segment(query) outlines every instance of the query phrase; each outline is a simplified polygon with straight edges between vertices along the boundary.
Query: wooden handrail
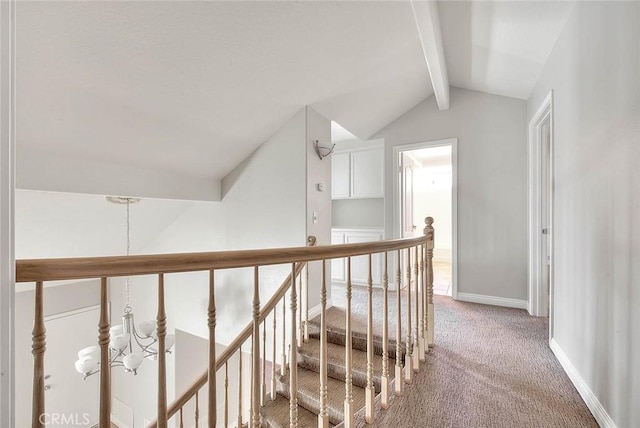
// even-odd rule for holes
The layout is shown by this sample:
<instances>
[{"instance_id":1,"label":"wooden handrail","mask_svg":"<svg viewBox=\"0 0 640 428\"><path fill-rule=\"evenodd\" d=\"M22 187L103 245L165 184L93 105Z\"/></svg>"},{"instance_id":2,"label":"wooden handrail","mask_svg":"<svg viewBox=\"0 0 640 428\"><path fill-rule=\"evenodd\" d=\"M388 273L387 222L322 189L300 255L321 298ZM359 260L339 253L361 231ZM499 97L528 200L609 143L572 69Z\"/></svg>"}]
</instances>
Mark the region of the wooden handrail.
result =
<instances>
[{"instance_id":1,"label":"wooden handrail","mask_svg":"<svg viewBox=\"0 0 640 428\"><path fill-rule=\"evenodd\" d=\"M202 375L177 398L167 409L167 420L177 413L208 381L208 370L205 370ZM216 371L223 367L227 362L236 352L242 343L243 343L251 336L253 329L253 321L250 321L234 340L225 349L220 356L216 358ZM261 323L265 319L283 297L291 285L291 272L270 299L260 310L259 318ZM306 263L297 263L295 273L296 277L301 273ZM309 246L315 246L316 239L313 235L308 238ZM158 425L156 420L148 428L154 428Z\"/></svg>"},{"instance_id":2,"label":"wooden handrail","mask_svg":"<svg viewBox=\"0 0 640 428\"><path fill-rule=\"evenodd\" d=\"M16 261L16 283L26 282L85 279L107 277L131 276L164 273L188 272L282 264L296 263L379 253L408 248L425 242L426 236L362 243L306 247L229 251L169 254L75 258L55 259L28 259Z\"/></svg>"}]
</instances>

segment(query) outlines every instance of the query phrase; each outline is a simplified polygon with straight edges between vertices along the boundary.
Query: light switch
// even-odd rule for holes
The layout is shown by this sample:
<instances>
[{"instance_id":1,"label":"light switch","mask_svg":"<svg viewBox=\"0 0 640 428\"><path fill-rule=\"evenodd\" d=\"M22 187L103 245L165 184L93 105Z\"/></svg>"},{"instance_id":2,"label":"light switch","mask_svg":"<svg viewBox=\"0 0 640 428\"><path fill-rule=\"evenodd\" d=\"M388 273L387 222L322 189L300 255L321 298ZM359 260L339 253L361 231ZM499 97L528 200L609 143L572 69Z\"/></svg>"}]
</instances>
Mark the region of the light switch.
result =
<instances>
[{"instance_id":1,"label":"light switch","mask_svg":"<svg viewBox=\"0 0 640 428\"><path fill-rule=\"evenodd\" d=\"M313 212L313 214L312 218L313 224L317 224L318 222L318 214L317 212Z\"/></svg>"}]
</instances>

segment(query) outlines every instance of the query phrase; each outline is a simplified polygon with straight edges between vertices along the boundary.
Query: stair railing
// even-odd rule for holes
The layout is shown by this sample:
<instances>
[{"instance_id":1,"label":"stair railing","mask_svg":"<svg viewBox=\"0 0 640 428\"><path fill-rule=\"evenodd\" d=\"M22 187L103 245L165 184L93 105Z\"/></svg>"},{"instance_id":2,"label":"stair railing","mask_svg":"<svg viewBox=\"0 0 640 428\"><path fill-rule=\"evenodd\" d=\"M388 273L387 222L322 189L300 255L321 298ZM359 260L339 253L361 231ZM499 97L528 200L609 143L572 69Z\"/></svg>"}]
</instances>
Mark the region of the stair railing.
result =
<instances>
[{"instance_id":1,"label":"stair railing","mask_svg":"<svg viewBox=\"0 0 640 428\"><path fill-rule=\"evenodd\" d=\"M157 419L152 426L166 428L169 418L178 414L181 427L184 407L190 400L195 400L195 427L199 422L199 392L207 385L207 426L214 427L217 421L216 373L224 367L225 378L224 405L224 425L229 427L228 409L229 359L238 353L238 428L246 422L253 428L261 425L260 409L266 400L266 319L271 314L273 318L273 339L270 399L275 399L276 361L276 311L281 301L283 310L283 335L280 368L282 375L289 374L289 427L298 427L297 374L297 349L309 335L308 270L304 282L302 272L307 262L320 261L323 267L320 294L320 407L317 426L326 427L330 424L327 409L327 295L326 260L347 258L346 295L350 306L352 288L351 263L353 256L367 256L368 264L367 292L367 351L365 420L369 423L374 419L373 308L372 256L379 253L383 258L382 287L383 291L382 386L381 405L388 407L390 392L389 361L388 294L388 257L396 253L396 290L395 393L401 395L403 381L410 382L412 373L434 342L433 285L433 218L426 217L425 235L419 237L363 243L325 246L314 246L315 238L310 238L309 246L293 248L177 254L56 259L20 260L16 262L16 282L35 282L35 314L33 336L34 373L33 380L32 427L45 427L44 360L46 345L46 334L43 315L45 281L100 278L100 319L98 325L101 367L109 367L108 278L152 274L158 277L157 343L158 349L158 392ZM166 345L165 277L172 273L209 271L209 303L208 307L209 359L207 371L170 405L166 403ZM252 320L219 356L215 351L216 309L214 272L218 270L248 267L254 268ZM259 266L291 264L291 273L265 305L261 306L259 291ZM352 374L351 348L352 332L351 307L345 314L346 335L345 358L345 427L353 426ZM242 348L251 337L251 394L249 420L243 420L242 379ZM100 426L109 427L111 423L111 409L110 370L100 370ZM407 304L406 342L402 343L401 297L404 293ZM285 333L286 293L289 297L290 347L287 351ZM302 323L303 281L305 290L304 327ZM415 301L412 308L410 289L414 283ZM415 325L412 331L411 313L415 308ZM406 278L404 288L401 283L403 265ZM412 249L414 258L413 279L411 271ZM402 360L403 345L405 350L403 371ZM260 324L264 341L260 342Z\"/></svg>"}]
</instances>

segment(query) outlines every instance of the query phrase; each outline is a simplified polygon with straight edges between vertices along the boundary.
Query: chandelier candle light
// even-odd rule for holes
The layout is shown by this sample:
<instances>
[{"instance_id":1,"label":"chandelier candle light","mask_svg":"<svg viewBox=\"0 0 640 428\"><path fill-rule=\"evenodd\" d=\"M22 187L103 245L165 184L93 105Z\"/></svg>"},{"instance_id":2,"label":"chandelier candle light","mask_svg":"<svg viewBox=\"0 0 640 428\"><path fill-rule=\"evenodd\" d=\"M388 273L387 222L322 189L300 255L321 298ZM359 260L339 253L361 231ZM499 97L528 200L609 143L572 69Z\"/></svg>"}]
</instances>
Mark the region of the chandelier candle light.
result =
<instances>
[{"instance_id":1,"label":"chandelier candle light","mask_svg":"<svg viewBox=\"0 0 640 428\"><path fill-rule=\"evenodd\" d=\"M117 325L110 328L109 359L109 367L124 367L125 371L135 374L145 358L157 359L158 350L154 346L158 340L156 334L156 322L152 320L141 322L136 329L133 311L130 305L130 290L129 277L127 277L125 288L125 305L122 317L122 325ZM75 363L76 370L86 378L100 371L100 346L90 346L79 350L78 359ZM126 256L130 254L130 205L139 202L140 198L120 197L107 196L106 200L112 203L126 205ZM165 348L167 353L171 353L171 349L175 342L175 334L167 334L165 338Z\"/></svg>"}]
</instances>

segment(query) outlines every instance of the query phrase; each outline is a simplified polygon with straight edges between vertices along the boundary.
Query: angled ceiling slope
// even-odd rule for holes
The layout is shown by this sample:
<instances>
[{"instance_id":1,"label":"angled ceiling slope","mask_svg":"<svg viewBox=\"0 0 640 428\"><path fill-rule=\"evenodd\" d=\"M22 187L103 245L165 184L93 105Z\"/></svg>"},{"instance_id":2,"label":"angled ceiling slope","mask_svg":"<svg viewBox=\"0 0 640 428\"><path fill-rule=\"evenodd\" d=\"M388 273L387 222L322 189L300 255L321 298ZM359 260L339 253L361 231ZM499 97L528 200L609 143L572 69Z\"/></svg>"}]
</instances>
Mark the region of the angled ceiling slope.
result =
<instances>
[{"instance_id":1,"label":"angled ceiling slope","mask_svg":"<svg viewBox=\"0 0 640 428\"><path fill-rule=\"evenodd\" d=\"M117 164L209 180L220 180L306 104L365 139L432 93L409 2L22 2L17 5L17 74L18 98L17 127L18 151Z\"/></svg>"},{"instance_id":2,"label":"angled ceiling slope","mask_svg":"<svg viewBox=\"0 0 640 428\"><path fill-rule=\"evenodd\" d=\"M573 6L572 1L460 1L440 1L439 5L440 19L444 43L445 54L450 84L457 87L523 99L527 99L532 91L553 48L566 23Z\"/></svg>"}]
</instances>

